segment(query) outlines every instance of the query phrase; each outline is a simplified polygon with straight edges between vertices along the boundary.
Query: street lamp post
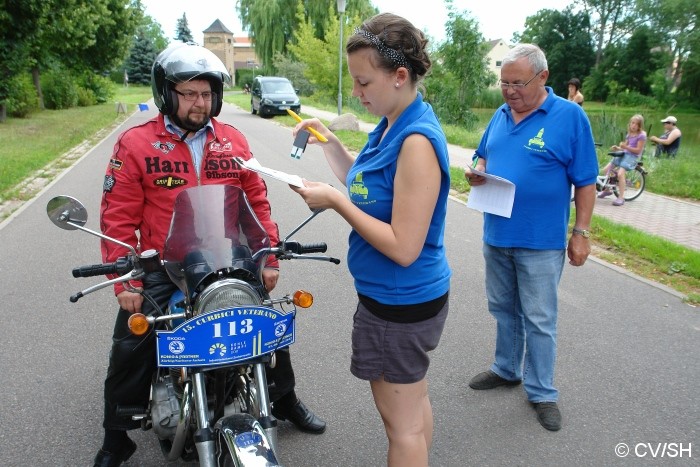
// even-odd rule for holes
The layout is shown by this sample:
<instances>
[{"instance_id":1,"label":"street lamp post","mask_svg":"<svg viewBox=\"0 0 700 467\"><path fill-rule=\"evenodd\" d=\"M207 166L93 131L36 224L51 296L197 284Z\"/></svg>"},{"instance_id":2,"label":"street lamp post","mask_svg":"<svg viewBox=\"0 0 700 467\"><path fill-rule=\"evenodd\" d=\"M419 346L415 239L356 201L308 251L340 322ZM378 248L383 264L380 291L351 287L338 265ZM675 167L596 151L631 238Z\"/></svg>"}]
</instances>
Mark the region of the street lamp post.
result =
<instances>
[{"instance_id":1,"label":"street lamp post","mask_svg":"<svg viewBox=\"0 0 700 467\"><path fill-rule=\"evenodd\" d=\"M339 15L340 24L339 35L339 56L338 99L338 115L341 115L342 111L342 66L343 62L342 58L343 54L343 15L345 12L346 0L337 0L337 7Z\"/></svg>"}]
</instances>

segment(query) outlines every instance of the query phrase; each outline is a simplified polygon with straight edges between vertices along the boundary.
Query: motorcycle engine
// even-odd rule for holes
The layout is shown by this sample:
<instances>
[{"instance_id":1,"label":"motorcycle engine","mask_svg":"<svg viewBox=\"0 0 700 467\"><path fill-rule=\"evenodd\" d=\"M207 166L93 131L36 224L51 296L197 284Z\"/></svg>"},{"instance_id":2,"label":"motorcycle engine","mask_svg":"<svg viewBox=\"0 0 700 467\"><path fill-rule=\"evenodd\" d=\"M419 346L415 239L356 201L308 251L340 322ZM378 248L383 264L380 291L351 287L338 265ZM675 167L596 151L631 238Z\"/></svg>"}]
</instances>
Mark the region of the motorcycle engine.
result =
<instances>
[{"instance_id":1,"label":"motorcycle engine","mask_svg":"<svg viewBox=\"0 0 700 467\"><path fill-rule=\"evenodd\" d=\"M151 406L151 414L154 431L160 439L172 439L175 434L179 419L180 409L180 404L171 375L167 374L157 382L152 385Z\"/></svg>"}]
</instances>

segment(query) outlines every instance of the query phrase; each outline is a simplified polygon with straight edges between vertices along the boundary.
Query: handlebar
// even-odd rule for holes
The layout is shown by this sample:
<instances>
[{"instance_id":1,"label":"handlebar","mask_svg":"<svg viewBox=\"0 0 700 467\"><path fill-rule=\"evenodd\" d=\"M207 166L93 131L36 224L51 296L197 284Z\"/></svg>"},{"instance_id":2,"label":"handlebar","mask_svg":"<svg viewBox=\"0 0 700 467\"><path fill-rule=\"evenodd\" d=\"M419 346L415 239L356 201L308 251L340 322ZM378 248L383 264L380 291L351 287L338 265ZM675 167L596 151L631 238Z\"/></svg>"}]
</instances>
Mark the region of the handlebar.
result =
<instances>
[{"instance_id":1,"label":"handlebar","mask_svg":"<svg viewBox=\"0 0 700 467\"><path fill-rule=\"evenodd\" d=\"M81 277L90 277L102 275L115 274L121 275L125 274L133 269L133 260L130 258L120 258L116 261L111 263L88 265L74 268L72 271L72 275L76 278Z\"/></svg>"}]
</instances>

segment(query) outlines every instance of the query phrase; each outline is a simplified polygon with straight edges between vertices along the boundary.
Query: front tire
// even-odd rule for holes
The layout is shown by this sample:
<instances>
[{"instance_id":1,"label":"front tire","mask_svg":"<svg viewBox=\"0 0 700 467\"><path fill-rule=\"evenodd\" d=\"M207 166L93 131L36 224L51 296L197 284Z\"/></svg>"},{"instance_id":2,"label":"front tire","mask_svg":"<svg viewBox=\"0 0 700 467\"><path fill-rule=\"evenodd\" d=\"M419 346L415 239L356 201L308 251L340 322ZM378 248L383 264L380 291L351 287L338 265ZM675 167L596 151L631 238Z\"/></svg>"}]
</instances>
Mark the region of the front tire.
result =
<instances>
[{"instance_id":1,"label":"front tire","mask_svg":"<svg viewBox=\"0 0 700 467\"><path fill-rule=\"evenodd\" d=\"M254 107L253 104L252 99L251 102L251 114L256 116L257 112Z\"/></svg>"}]
</instances>

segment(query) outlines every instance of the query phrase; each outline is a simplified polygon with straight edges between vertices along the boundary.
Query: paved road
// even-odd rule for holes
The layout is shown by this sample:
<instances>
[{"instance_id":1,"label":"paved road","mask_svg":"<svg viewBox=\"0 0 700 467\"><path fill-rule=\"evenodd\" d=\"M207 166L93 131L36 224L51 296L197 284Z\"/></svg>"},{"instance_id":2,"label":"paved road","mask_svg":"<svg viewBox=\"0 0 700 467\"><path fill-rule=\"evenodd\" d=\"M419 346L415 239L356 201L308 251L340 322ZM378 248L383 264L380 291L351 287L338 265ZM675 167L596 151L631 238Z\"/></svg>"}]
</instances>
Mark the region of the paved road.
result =
<instances>
[{"instance_id":1,"label":"paved road","mask_svg":"<svg viewBox=\"0 0 700 467\"><path fill-rule=\"evenodd\" d=\"M520 388L475 392L466 387L470 378L490 363L493 350L494 324L486 309L483 287L483 261L480 250L481 215L457 201L449 202L446 241L453 277L448 323L439 348L434 352L429 377L435 416L435 435L430 464L436 467L489 466L636 465L641 455L654 465L698 465L700 406L696 403L700 366L698 355L700 315L675 296L620 271L592 261L580 268L566 267L562 280L557 383L562 393L563 429L555 434L541 429ZM95 279L72 279L70 268L99 259L99 240L83 233L58 230L45 216L46 201L58 194L68 194L83 200L91 216L87 227L96 228L102 175L117 134L113 133L0 227L2 286L0 290L0 390L4 397L0 407L0 466L88 466L101 442L101 391L113 322L114 300L109 291L98 292L71 305L66 298L80 288L95 283ZM386 440L367 385L349 374L351 320L356 300L346 267L313 262L284 263L278 291L282 293L304 286L315 294L315 305L299 315L297 341L292 349L298 380L298 391L305 402L328 421L328 432L319 436L302 434L283 422L280 432L280 457L288 467L384 466ZM248 136L252 149L263 164L313 179L335 183L318 148L310 146L299 162L288 157L292 140L290 130L227 105L221 117L237 126ZM330 254L345 259L348 227L336 214L327 211L298 234L298 241L328 241ZM302 201L282 183L268 182L274 215L285 233L309 213ZM139 447L130 465L165 466L151 432L133 432ZM666 447L667 456L682 447L683 458L660 458L659 444ZM623 459L614 454L619 442L628 445L633 452ZM135 114L125 123L132 126L150 114ZM618 302L620 291L628 298Z\"/></svg>"},{"instance_id":2,"label":"paved road","mask_svg":"<svg viewBox=\"0 0 700 467\"><path fill-rule=\"evenodd\" d=\"M615 222L628 225L640 230L700 251L700 203L686 200L681 200L645 192L636 200L627 203L622 207L614 207L611 199L596 200L595 214L605 217ZM448 146L452 166L467 167L475 150L454 145ZM303 112L326 121L332 121L338 114L303 105ZM361 121L360 128L365 131L371 131L375 125Z\"/></svg>"}]
</instances>

